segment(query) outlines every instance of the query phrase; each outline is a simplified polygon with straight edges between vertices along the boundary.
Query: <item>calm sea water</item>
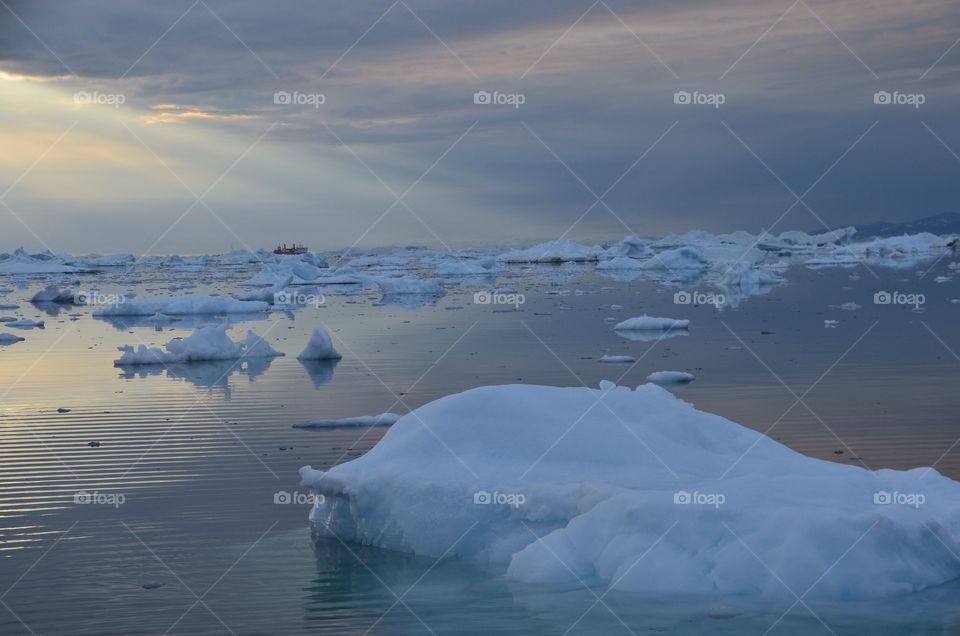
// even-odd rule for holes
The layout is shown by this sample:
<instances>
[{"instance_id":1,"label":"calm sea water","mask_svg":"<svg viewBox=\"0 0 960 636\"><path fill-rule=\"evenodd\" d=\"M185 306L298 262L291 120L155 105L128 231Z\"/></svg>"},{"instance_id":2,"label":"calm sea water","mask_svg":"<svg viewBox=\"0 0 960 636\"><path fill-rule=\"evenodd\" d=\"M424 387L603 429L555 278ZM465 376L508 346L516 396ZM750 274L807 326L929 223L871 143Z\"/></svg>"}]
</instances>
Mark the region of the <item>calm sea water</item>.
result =
<instances>
[{"instance_id":1,"label":"calm sea water","mask_svg":"<svg viewBox=\"0 0 960 636\"><path fill-rule=\"evenodd\" d=\"M252 329L288 355L270 361L192 365L125 372L112 366L120 344L160 345L199 322L175 323L161 331L140 322L95 320L89 307L35 307L26 302L40 283L0 281L15 290L0 297L0 303L20 303L21 310L0 313L44 318L46 329L18 332L28 340L0 350L0 634L311 633L405 634L724 633L881 633L958 633L960 586L951 585L891 601L855 604L760 605L741 599L638 599L598 590L545 591L512 584L495 571L456 561L443 562L311 537L297 469L306 463L323 469L358 456L376 444L384 430L300 430L291 425L311 419L406 411L443 395L486 384L519 383L596 386L603 378L634 386L655 370L688 370L698 379L677 393L698 407L766 432L806 455L873 468L931 466L960 480L958 357L956 282L935 283L934 276L951 273L942 262L932 272L875 268L880 280L864 269L790 269L787 283L728 308L674 304L675 288L599 276L590 266L520 268L497 280L526 296L520 307L474 304L474 291L493 288L487 280L453 289L441 299L381 300L379 292L327 289L323 306L232 319L234 339ZM179 273L149 271L81 276L79 285L109 292L135 291L139 298L190 293L232 293L251 272ZM630 341L613 332L612 323L642 313L692 319L690 334L654 342ZM295 359L315 325L335 331L344 359L337 365L303 365ZM925 294L923 307L873 304L878 290ZM639 360L635 366L598 364L602 354L630 354ZM711 291L693 281L683 289Z\"/></svg>"}]
</instances>

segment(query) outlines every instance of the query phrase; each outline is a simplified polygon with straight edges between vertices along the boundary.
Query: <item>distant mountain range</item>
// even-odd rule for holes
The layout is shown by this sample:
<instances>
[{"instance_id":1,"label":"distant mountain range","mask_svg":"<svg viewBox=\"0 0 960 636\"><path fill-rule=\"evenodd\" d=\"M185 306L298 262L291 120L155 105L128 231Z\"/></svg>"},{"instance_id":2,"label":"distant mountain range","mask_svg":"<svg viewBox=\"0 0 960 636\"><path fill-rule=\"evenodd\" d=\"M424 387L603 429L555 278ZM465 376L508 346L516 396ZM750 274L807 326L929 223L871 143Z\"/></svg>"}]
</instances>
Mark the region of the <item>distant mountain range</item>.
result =
<instances>
[{"instance_id":1,"label":"distant mountain range","mask_svg":"<svg viewBox=\"0 0 960 636\"><path fill-rule=\"evenodd\" d=\"M960 234L960 212L946 212L902 223L879 222L868 224L854 224L857 229L856 237L860 238L875 237L886 237L927 232L938 235L951 234ZM823 231L819 231L814 233L822 235Z\"/></svg>"}]
</instances>

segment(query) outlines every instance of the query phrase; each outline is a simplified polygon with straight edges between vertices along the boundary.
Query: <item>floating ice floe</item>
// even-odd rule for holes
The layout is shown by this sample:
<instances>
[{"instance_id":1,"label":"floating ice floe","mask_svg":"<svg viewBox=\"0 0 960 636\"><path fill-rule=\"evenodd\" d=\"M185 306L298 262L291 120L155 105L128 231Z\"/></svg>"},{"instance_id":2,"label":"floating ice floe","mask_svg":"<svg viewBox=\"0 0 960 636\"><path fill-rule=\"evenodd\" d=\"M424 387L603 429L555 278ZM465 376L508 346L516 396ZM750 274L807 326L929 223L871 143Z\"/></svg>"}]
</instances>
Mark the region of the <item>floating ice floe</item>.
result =
<instances>
[{"instance_id":1,"label":"floating ice floe","mask_svg":"<svg viewBox=\"0 0 960 636\"><path fill-rule=\"evenodd\" d=\"M384 268L406 268L410 263L410 258L405 256L387 255L366 255L353 258L347 262L347 266L354 268L360 268L364 269L371 268L379 269Z\"/></svg>"},{"instance_id":2,"label":"floating ice floe","mask_svg":"<svg viewBox=\"0 0 960 636\"><path fill-rule=\"evenodd\" d=\"M620 364L627 363L632 363L636 361L633 356L625 355L603 355L598 361L602 363Z\"/></svg>"},{"instance_id":3,"label":"floating ice floe","mask_svg":"<svg viewBox=\"0 0 960 636\"><path fill-rule=\"evenodd\" d=\"M644 259L652 256L653 252L647 243L634 235L631 235L626 237L621 241L604 250L603 257L607 258L628 257L638 259Z\"/></svg>"},{"instance_id":4,"label":"floating ice floe","mask_svg":"<svg viewBox=\"0 0 960 636\"><path fill-rule=\"evenodd\" d=\"M597 265L597 270L621 270L642 269L643 261L638 260L635 258L624 256L618 256L608 260L600 261Z\"/></svg>"},{"instance_id":5,"label":"floating ice floe","mask_svg":"<svg viewBox=\"0 0 960 636\"><path fill-rule=\"evenodd\" d=\"M298 285L305 285L316 284L326 273L327 263L325 259L316 255L308 253L301 255L292 256L286 255L270 255L272 258L263 261L261 271L253 277L241 283L242 286L273 286L289 278L289 284Z\"/></svg>"},{"instance_id":6,"label":"floating ice floe","mask_svg":"<svg viewBox=\"0 0 960 636\"><path fill-rule=\"evenodd\" d=\"M7 345L26 340L25 338L9 333L0 332L0 345Z\"/></svg>"},{"instance_id":7,"label":"floating ice floe","mask_svg":"<svg viewBox=\"0 0 960 636\"><path fill-rule=\"evenodd\" d=\"M120 267L133 265L136 261L136 257L132 254L114 254L105 256L97 255L91 255L82 257L78 260L88 267L98 268L105 267Z\"/></svg>"},{"instance_id":8,"label":"floating ice floe","mask_svg":"<svg viewBox=\"0 0 960 636\"><path fill-rule=\"evenodd\" d=\"M741 293L754 294L764 286L779 285L785 280L774 271L767 271L745 263L736 263L723 272L719 280L719 285L726 289L739 289Z\"/></svg>"},{"instance_id":9,"label":"floating ice floe","mask_svg":"<svg viewBox=\"0 0 960 636\"><path fill-rule=\"evenodd\" d=\"M45 324L44 321L36 321L28 319L22 319L6 322L6 326L21 329L25 329L44 328Z\"/></svg>"},{"instance_id":10,"label":"floating ice floe","mask_svg":"<svg viewBox=\"0 0 960 636\"><path fill-rule=\"evenodd\" d=\"M0 261L0 274L36 274L69 273L80 271L76 268L68 266L55 259L46 260L30 256L20 247L9 257Z\"/></svg>"},{"instance_id":11,"label":"floating ice floe","mask_svg":"<svg viewBox=\"0 0 960 636\"><path fill-rule=\"evenodd\" d=\"M159 298L143 300L122 302L93 312L94 317L145 316L152 316L159 313L171 316L194 315L215 315L266 312L269 308L268 303L260 301L245 301L219 296L186 296L173 298Z\"/></svg>"},{"instance_id":12,"label":"floating ice floe","mask_svg":"<svg viewBox=\"0 0 960 636\"><path fill-rule=\"evenodd\" d=\"M431 280L427 280L412 276L405 276L392 278L386 277L381 277L373 278L372 281L378 286L385 295L404 294L435 295L444 293L443 287L437 281Z\"/></svg>"},{"instance_id":13,"label":"floating ice floe","mask_svg":"<svg viewBox=\"0 0 960 636\"><path fill-rule=\"evenodd\" d=\"M779 236L775 237L765 233L758 239L758 247L764 250L771 251L799 253L812 253L819 248L845 244L852 240L856 233L856 227L847 227L816 234L809 234L805 232L795 230L782 232Z\"/></svg>"},{"instance_id":14,"label":"floating ice floe","mask_svg":"<svg viewBox=\"0 0 960 636\"><path fill-rule=\"evenodd\" d=\"M237 299L243 301L258 301L265 302L271 305L275 304L278 295L286 291L293 281L293 275L284 278L272 286L255 289L243 293L237 296Z\"/></svg>"},{"instance_id":15,"label":"floating ice floe","mask_svg":"<svg viewBox=\"0 0 960 636\"><path fill-rule=\"evenodd\" d=\"M34 303L42 303L75 304L75 293L71 290L61 290L55 285L50 285L34 294L30 301Z\"/></svg>"},{"instance_id":16,"label":"floating ice floe","mask_svg":"<svg viewBox=\"0 0 960 636\"><path fill-rule=\"evenodd\" d=\"M114 362L114 366L152 365L164 365L180 363L231 360L251 358L270 358L285 355L273 349L264 339L249 331L244 340L235 343L226 333L228 325L221 325L199 328L186 338L175 338L166 343L165 351L140 344L136 349L128 345L117 348L123 355Z\"/></svg>"},{"instance_id":17,"label":"floating ice floe","mask_svg":"<svg viewBox=\"0 0 960 636\"><path fill-rule=\"evenodd\" d=\"M339 360L343 356L337 352L332 342L331 337L327 331L319 327L314 329L308 342L305 348L298 357L299 360Z\"/></svg>"},{"instance_id":18,"label":"floating ice floe","mask_svg":"<svg viewBox=\"0 0 960 636\"><path fill-rule=\"evenodd\" d=\"M399 419L371 452L324 472L303 467L301 480L320 494L310 514L317 535L437 558L454 558L490 564L511 580L556 589L578 589L582 585L613 587L620 592L649 597L734 595L794 600L790 590L801 590L809 598L849 599L910 593L960 578L960 562L949 555L960 550L960 484L930 469L868 471L864 467L806 457L756 431L697 409L654 383L634 390L604 382L600 390L521 385L482 387L436 400Z\"/></svg>"},{"instance_id":19,"label":"floating ice floe","mask_svg":"<svg viewBox=\"0 0 960 636\"><path fill-rule=\"evenodd\" d=\"M680 384L688 384L696 379L695 375L687 372L673 371L658 371L647 376L646 381L661 385Z\"/></svg>"},{"instance_id":20,"label":"floating ice floe","mask_svg":"<svg viewBox=\"0 0 960 636\"><path fill-rule=\"evenodd\" d=\"M568 240L560 240L541 243L525 249L512 250L497 257L498 261L509 263L552 263L598 261L605 251L600 245L588 246Z\"/></svg>"},{"instance_id":21,"label":"floating ice floe","mask_svg":"<svg viewBox=\"0 0 960 636\"><path fill-rule=\"evenodd\" d=\"M353 267L343 266L334 271L332 275L325 276L318 278L315 282L319 285L357 285L368 284L372 282L371 278L367 275L357 272Z\"/></svg>"},{"instance_id":22,"label":"floating ice floe","mask_svg":"<svg viewBox=\"0 0 960 636\"><path fill-rule=\"evenodd\" d=\"M644 314L638 317L630 318L619 323L614 326L614 330L619 331L646 330L670 330L675 329L684 330L689 327L690 321L686 319L676 319L661 317L655 317Z\"/></svg>"},{"instance_id":23,"label":"floating ice floe","mask_svg":"<svg viewBox=\"0 0 960 636\"><path fill-rule=\"evenodd\" d=\"M703 269L707 267L708 261L701 248L694 246L685 246L660 252L642 263L640 268L651 270L670 270Z\"/></svg>"},{"instance_id":24,"label":"floating ice floe","mask_svg":"<svg viewBox=\"0 0 960 636\"><path fill-rule=\"evenodd\" d=\"M384 413L376 416L360 416L338 419L323 419L293 424L293 428L312 429L330 428L351 427L365 427L392 426L403 416L392 413Z\"/></svg>"},{"instance_id":25,"label":"floating ice floe","mask_svg":"<svg viewBox=\"0 0 960 636\"><path fill-rule=\"evenodd\" d=\"M243 266L259 262L268 257L268 253L264 251L258 252L240 250L221 255L217 258L218 264L222 266Z\"/></svg>"},{"instance_id":26,"label":"floating ice floe","mask_svg":"<svg viewBox=\"0 0 960 636\"><path fill-rule=\"evenodd\" d=\"M474 260L454 259L447 259L436 263L435 268L436 273L441 276L488 276L497 273L499 269L494 259L486 259L478 261Z\"/></svg>"}]
</instances>

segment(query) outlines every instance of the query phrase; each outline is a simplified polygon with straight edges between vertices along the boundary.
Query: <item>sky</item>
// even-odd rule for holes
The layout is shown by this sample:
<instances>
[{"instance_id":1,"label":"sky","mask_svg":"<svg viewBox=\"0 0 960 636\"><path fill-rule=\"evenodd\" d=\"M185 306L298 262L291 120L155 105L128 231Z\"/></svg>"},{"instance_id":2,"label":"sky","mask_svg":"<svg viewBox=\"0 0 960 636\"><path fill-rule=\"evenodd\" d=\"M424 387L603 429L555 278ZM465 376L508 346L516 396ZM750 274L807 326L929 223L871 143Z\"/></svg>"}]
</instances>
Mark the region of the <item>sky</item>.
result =
<instances>
[{"instance_id":1,"label":"sky","mask_svg":"<svg viewBox=\"0 0 960 636\"><path fill-rule=\"evenodd\" d=\"M635 2L612 0L372 0L363 2L215 0L0 0L0 253L22 245L31 251L172 253L217 252L300 241L317 250L413 244L453 250L476 245L514 245L561 238L595 241L705 229L711 231L817 229L959 211L960 106L960 15L954 0L776 0L682 0Z\"/></svg>"}]
</instances>

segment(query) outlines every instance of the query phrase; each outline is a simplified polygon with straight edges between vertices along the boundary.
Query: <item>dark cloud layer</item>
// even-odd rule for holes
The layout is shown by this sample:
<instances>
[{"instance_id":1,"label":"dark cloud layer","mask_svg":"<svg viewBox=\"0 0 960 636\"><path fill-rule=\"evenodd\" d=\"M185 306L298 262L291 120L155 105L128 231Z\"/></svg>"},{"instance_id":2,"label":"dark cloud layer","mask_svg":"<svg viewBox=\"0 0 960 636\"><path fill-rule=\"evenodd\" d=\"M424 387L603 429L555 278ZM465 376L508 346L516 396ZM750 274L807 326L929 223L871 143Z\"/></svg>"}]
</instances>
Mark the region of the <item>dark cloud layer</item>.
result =
<instances>
[{"instance_id":1,"label":"dark cloud layer","mask_svg":"<svg viewBox=\"0 0 960 636\"><path fill-rule=\"evenodd\" d=\"M960 16L950 2L767 2L736 0L655 2L505 1L262 2L213 0L154 3L113 0L7 1L0 9L0 71L48 81L68 96L79 90L123 93L124 110L165 140L179 140L158 155L192 175L208 154L218 157L202 190L266 129L265 141L217 190L217 203L240 240L260 243L263 207L273 207L271 225L279 233L306 233L327 246L351 244L395 200L382 183L400 194L443 156L407 200L417 214L450 244L503 242L559 236L612 185L601 203L571 232L572 237L606 238L627 232L655 234L701 227L713 230L814 228L882 219L901 220L957 209L960 133L955 116L960 46L950 50L960 30ZM83 245L119 248L135 239L130 202L136 193L74 202L70 211L44 194L42 170L14 201L27 224L72 250L57 214L104 224L99 238ZM431 242L434 238L402 205L366 239L372 243ZM137 204L149 232L178 216L175 180L176 195L145 187ZM186 225L169 235L170 248L217 249L223 241L222 226ZM474 104L476 90L523 95L522 106ZM721 107L674 103L677 91L724 96ZM275 104L276 92L324 95L320 106ZM877 91L924 96L922 106L873 103ZM0 168L4 178L15 179L36 157L23 157L22 165ZM122 127L93 138L132 141ZM31 113L11 111L6 118L12 126ZM810 193L784 219L780 216L812 185ZM104 165L97 177L110 184L110 166ZM61 130L77 118L65 108Z\"/></svg>"}]
</instances>

